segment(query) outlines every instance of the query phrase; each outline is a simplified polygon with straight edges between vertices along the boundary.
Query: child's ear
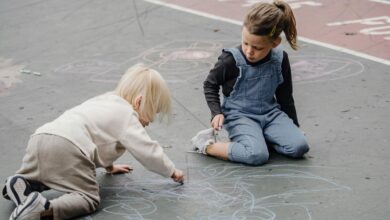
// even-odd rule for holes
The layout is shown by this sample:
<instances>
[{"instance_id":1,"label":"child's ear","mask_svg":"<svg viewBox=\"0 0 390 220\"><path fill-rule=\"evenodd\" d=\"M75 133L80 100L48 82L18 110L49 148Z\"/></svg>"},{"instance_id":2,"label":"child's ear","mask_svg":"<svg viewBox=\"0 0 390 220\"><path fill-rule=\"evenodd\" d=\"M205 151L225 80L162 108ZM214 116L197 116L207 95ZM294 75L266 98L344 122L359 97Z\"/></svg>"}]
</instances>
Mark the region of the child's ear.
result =
<instances>
[{"instance_id":1,"label":"child's ear","mask_svg":"<svg viewBox=\"0 0 390 220\"><path fill-rule=\"evenodd\" d=\"M134 99L132 103L134 110L138 110L137 111L140 109L142 99L142 95L137 96L135 99Z\"/></svg>"},{"instance_id":2,"label":"child's ear","mask_svg":"<svg viewBox=\"0 0 390 220\"><path fill-rule=\"evenodd\" d=\"M273 39L272 46L273 48L277 47L281 42L281 40L282 40L280 36L279 37L274 40Z\"/></svg>"}]
</instances>

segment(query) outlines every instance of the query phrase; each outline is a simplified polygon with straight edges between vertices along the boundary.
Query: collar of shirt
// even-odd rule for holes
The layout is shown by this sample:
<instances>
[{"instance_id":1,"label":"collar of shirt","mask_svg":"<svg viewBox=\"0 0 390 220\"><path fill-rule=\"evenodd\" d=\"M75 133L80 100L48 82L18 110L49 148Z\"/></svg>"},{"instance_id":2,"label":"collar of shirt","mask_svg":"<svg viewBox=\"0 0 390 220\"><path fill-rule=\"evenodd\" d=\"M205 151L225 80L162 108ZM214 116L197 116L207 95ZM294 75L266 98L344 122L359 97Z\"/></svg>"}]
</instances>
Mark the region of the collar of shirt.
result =
<instances>
[{"instance_id":1,"label":"collar of shirt","mask_svg":"<svg viewBox=\"0 0 390 220\"><path fill-rule=\"evenodd\" d=\"M253 63L248 61L242 50L242 46L240 45L238 46L237 47L245 59L247 64L252 66L256 66L264 63L270 60L271 56L271 51L268 53L266 57L265 57L261 60L257 62Z\"/></svg>"}]
</instances>

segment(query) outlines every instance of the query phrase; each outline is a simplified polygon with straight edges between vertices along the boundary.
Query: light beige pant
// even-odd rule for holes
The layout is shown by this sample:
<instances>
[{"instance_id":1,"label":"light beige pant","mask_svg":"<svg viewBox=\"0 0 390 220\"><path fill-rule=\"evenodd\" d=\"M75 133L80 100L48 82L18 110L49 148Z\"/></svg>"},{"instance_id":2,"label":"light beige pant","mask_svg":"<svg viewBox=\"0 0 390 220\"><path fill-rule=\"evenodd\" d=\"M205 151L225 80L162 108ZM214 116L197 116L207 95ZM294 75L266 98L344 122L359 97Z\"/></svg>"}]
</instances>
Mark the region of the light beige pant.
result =
<instances>
[{"instance_id":1,"label":"light beige pant","mask_svg":"<svg viewBox=\"0 0 390 220\"><path fill-rule=\"evenodd\" d=\"M100 203L99 188L96 178L96 168L93 162L83 154L79 148L66 139L55 135L43 134L31 136L28 144L21 168L16 172L29 180L37 181L52 189L66 193L63 195L50 201L53 212L53 216L55 220L60 219L68 219L73 217L90 213L95 211Z\"/></svg>"}]
</instances>

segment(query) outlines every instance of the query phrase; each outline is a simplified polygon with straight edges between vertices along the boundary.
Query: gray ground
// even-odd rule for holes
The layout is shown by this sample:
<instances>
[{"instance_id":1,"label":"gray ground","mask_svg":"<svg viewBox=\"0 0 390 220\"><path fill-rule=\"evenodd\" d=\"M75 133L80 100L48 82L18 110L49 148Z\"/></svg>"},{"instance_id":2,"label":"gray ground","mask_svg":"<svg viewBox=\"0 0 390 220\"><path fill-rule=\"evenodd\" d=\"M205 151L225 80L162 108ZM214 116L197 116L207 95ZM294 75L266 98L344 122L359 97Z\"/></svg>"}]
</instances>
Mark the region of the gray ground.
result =
<instances>
[{"instance_id":1,"label":"gray ground","mask_svg":"<svg viewBox=\"0 0 390 220\"><path fill-rule=\"evenodd\" d=\"M55 118L65 110L91 97L112 89L126 68L138 62L145 62L160 71L168 82L174 99L174 116L171 125L155 124L148 128L151 136L160 142L177 166L186 172L187 178L185 185L180 185L147 171L127 153L119 161L132 164L135 168L134 173L127 175L109 176L98 170L101 186L102 202L99 211L82 219L301 219L388 219L390 215L389 138L390 75L388 66L301 42L301 49L296 53L285 47L289 53L294 74L294 92L301 125L312 148L304 160L292 160L272 153L269 164L259 167L249 167L187 152L190 148L189 140L197 131L208 127L209 113L202 92L202 83L223 47L233 46L240 42L240 27L192 15L140 1L33 1L10 1L0 0L0 179L4 180L19 167L30 134L39 126ZM14 207L9 201L0 199L0 219L7 219ZM41 75L20 73L21 69L31 70ZM49 192L48 197L57 195Z\"/></svg>"}]
</instances>

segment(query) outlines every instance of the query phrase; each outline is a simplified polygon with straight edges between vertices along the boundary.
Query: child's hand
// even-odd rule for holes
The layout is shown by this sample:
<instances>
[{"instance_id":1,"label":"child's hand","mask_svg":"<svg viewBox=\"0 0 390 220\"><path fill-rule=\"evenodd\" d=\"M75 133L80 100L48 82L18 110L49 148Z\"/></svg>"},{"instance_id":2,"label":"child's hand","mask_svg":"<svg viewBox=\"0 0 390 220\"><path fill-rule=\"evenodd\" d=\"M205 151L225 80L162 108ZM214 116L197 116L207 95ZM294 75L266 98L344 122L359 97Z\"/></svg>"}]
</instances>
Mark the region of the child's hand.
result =
<instances>
[{"instance_id":1,"label":"child's hand","mask_svg":"<svg viewBox=\"0 0 390 220\"><path fill-rule=\"evenodd\" d=\"M130 166L125 164L115 164L117 165L113 165L111 169L107 169L107 172L111 174L115 174L128 173L134 169Z\"/></svg>"},{"instance_id":2,"label":"child's hand","mask_svg":"<svg viewBox=\"0 0 390 220\"><path fill-rule=\"evenodd\" d=\"M175 182L183 183L184 181L184 174L181 170L177 169L175 169L171 177Z\"/></svg>"},{"instance_id":3,"label":"child's hand","mask_svg":"<svg viewBox=\"0 0 390 220\"><path fill-rule=\"evenodd\" d=\"M222 127L224 120L224 115L222 114L218 114L215 116L214 117L211 122L211 126L216 130L221 130L222 128Z\"/></svg>"}]
</instances>

